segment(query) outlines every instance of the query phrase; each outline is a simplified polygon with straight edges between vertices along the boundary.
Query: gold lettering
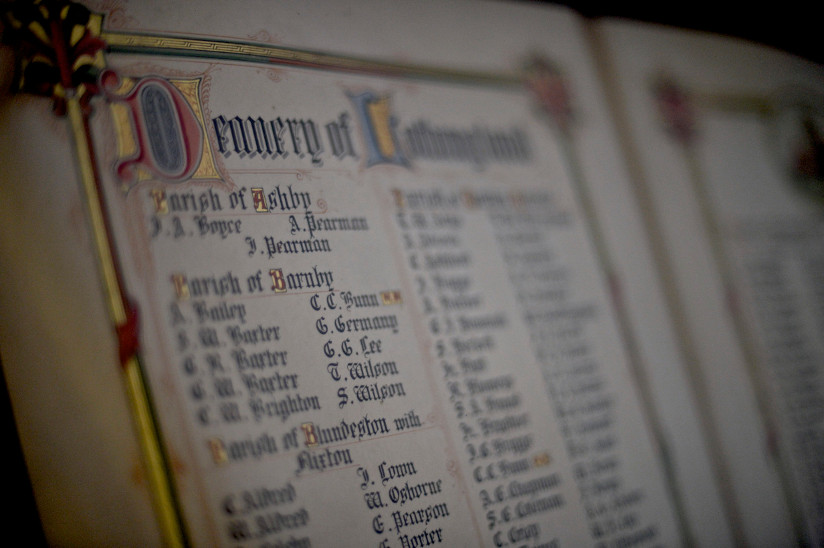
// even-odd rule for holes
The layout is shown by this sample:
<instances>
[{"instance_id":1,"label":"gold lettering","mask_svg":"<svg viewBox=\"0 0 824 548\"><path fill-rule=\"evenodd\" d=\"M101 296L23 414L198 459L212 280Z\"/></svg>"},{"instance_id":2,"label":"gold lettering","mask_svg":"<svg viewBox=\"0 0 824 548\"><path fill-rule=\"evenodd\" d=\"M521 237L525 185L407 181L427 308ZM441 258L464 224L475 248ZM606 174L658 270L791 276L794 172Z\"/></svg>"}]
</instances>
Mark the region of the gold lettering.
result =
<instances>
[{"instance_id":1,"label":"gold lettering","mask_svg":"<svg viewBox=\"0 0 824 548\"><path fill-rule=\"evenodd\" d=\"M164 215L168 213L168 206L165 194L165 191L158 189L154 189L150 191L150 192L154 205L156 214L160 215Z\"/></svg>"},{"instance_id":2,"label":"gold lettering","mask_svg":"<svg viewBox=\"0 0 824 548\"><path fill-rule=\"evenodd\" d=\"M268 212L268 208L266 204L263 188L251 188L253 203L254 208L256 212Z\"/></svg>"},{"instance_id":3,"label":"gold lettering","mask_svg":"<svg viewBox=\"0 0 824 548\"><path fill-rule=\"evenodd\" d=\"M179 300L187 300L190 295L188 286L187 281L185 276L181 274L173 274L171 277L172 282L174 285L176 295Z\"/></svg>"},{"instance_id":4,"label":"gold lettering","mask_svg":"<svg viewBox=\"0 0 824 548\"><path fill-rule=\"evenodd\" d=\"M304 444L309 447L313 447L318 444L318 440L317 436L315 432L315 428L313 423L301 423L301 428L304 433L306 439Z\"/></svg>"},{"instance_id":5,"label":"gold lettering","mask_svg":"<svg viewBox=\"0 0 824 548\"><path fill-rule=\"evenodd\" d=\"M214 463L217 464L225 464L228 460L228 455L225 449L224 444L221 439L217 438L212 438L208 440L209 447Z\"/></svg>"},{"instance_id":6,"label":"gold lettering","mask_svg":"<svg viewBox=\"0 0 824 548\"><path fill-rule=\"evenodd\" d=\"M287 289L285 280L282 273L282 269L270 269L269 273L272 280L272 285L271 289L277 293L286 292Z\"/></svg>"},{"instance_id":7,"label":"gold lettering","mask_svg":"<svg viewBox=\"0 0 824 548\"><path fill-rule=\"evenodd\" d=\"M389 96L384 96L367 104L367 110L368 116L372 123L372 127L378 149L384 158L391 158L395 156L395 147L390 126L390 120L391 112L389 106Z\"/></svg>"}]
</instances>

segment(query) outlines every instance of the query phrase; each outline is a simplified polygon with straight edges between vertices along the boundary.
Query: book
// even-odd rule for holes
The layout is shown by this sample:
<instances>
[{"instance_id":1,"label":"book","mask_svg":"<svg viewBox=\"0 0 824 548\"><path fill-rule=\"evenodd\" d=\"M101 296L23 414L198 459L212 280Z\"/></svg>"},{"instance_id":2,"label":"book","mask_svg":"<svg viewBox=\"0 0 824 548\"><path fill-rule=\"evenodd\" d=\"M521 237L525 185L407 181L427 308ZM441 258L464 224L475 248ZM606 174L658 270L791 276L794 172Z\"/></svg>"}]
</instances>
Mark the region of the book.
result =
<instances>
[{"instance_id":1,"label":"book","mask_svg":"<svg viewBox=\"0 0 824 548\"><path fill-rule=\"evenodd\" d=\"M9 395L44 536L53 545L319 546L814 545L822 543L821 434L821 296L821 67L753 44L620 21L588 21L562 7L484 2L311 4L134 3L92 1L11 3L4 18L0 209L0 352Z\"/></svg>"},{"instance_id":2,"label":"book","mask_svg":"<svg viewBox=\"0 0 824 548\"><path fill-rule=\"evenodd\" d=\"M824 361L817 335L822 320L819 296L821 251L820 133L822 80L819 66L746 43L615 23L601 27L610 67L623 77L615 80L627 119L624 143L642 175L636 178L647 207L647 233L655 237L659 264L665 271L671 310L677 310L682 342L695 366L695 384L711 410L709 418L733 496L731 504L750 543L760 542L783 529L813 545L822 543L821 486L814 470L820 470L821 365ZM742 421L741 416L761 416L763 421ZM651 99L659 105L658 111L645 107ZM654 48L655 54L637 55Z\"/></svg>"}]
</instances>

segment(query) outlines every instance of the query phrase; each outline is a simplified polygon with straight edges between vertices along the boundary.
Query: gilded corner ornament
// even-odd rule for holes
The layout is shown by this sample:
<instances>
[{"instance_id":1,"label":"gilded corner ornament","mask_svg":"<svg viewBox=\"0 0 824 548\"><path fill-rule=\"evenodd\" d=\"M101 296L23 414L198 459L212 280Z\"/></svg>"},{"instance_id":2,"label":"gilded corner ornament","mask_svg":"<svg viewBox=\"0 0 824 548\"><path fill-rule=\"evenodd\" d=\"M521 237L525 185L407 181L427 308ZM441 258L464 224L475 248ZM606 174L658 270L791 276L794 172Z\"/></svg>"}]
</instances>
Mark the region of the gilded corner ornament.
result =
<instances>
[{"instance_id":1,"label":"gilded corner ornament","mask_svg":"<svg viewBox=\"0 0 824 548\"><path fill-rule=\"evenodd\" d=\"M107 46L101 38L102 15L92 12L83 5L63 0L31 0L13 2L6 6L2 14L3 28L3 41L17 49L16 88L21 92L50 97L54 102L54 110L61 115L65 114L67 97L76 97L84 109L88 108L90 98L99 93L98 76L103 66L102 50Z\"/></svg>"}]
</instances>

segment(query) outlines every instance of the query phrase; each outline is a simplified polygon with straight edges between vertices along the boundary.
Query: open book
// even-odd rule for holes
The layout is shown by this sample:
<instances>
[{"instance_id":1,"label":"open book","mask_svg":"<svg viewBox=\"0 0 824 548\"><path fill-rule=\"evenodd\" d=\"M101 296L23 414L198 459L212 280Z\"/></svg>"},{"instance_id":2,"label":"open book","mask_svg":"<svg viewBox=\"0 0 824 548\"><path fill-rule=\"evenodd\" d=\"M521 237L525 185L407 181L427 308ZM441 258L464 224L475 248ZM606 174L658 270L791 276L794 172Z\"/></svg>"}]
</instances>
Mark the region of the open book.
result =
<instances>
[{"instance_id":1,"label":"open book","mask_svg":"<svg viewBox=\"0 0 824 548\"><path fill-rule=\"evenodd\" d=\"M49 544L61 545L330 546L770 546L824 543L824 223L824 70L755 44L617 21L587 22L563 8L502 3L198 3L89 0L83 4L42 2L11 4L4 18L3 95L0 110L0 348L4 373L40 517Z\"/></svg>"}]
</instances>

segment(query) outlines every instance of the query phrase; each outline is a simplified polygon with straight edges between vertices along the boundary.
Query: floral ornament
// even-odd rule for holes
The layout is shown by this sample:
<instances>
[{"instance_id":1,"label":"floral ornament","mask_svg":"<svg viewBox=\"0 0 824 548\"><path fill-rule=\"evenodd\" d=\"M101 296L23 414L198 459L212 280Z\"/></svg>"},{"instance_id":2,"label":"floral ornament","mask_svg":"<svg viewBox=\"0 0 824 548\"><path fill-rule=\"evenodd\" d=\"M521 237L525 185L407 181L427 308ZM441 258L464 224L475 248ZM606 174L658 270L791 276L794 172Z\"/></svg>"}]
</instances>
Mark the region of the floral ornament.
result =
<instances>
[{"instance_id":1,"label":"floral ornament","mask_svg":"<svg viewBox=\"0 0 824 548\"><path fill-rule=\"evenodd\" d=\"M537 101L539 107L562 132L566 133L571 127L573 116L573 111L571 97L567 84L561 72L557 67L541 57L536 57L527 64L525 71L525 85Z\"/></svg>"},{"instance_id":2,"label":"floral ornament","mask_svg":"<svg viewBox=\"0 0 824 548\"><path fill-rule=\"evenodd\" d=\"M87 108L91 97L98 92L96 60L100 51L105 47L105 42L99 38L101 17L79 4L58 0L23 0L8 5L3 15L3 41L19 49L17 75L17 86L20 91L53 98L55 111L62 116L66 110L66 98L72 95L78 98L82 107Z\"/></svg>"},{"instance_id":3,"label":"floral ornament","mask_svg":"<svg viewBox=\"0 0 824 548\"><path fill-rule=\"evenodd\" d=\"M695 113L687 92L670 78L661 75L653 84L653 94L658 106L659 113L666 129L681 145L688 145L692 143L696 133Z\"/></svg>"}]
</instances>

